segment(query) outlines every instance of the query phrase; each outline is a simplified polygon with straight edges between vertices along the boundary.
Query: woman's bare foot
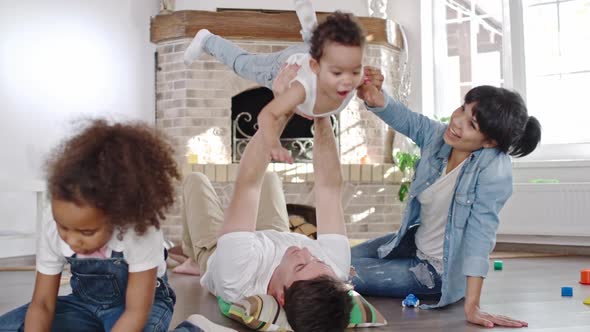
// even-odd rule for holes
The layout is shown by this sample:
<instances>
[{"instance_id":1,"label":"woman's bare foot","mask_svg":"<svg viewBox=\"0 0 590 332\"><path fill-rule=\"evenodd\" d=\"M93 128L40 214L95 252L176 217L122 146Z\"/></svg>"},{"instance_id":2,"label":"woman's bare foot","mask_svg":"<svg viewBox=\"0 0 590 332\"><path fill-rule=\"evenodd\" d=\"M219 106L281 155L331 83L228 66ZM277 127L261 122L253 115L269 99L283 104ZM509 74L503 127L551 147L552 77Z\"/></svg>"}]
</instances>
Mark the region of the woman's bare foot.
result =
<instances>
[{"instance_id":1,"label":"woman's bare foot","mask_svg":"<svg viewBox=\"0 0 590 332\"><path fill-rule=\"evenodd\" d=\"M191 275L200 276L200 270L198 264L193 260L194 259L188 258L181 264L176 267L172 270L175 273Z\"/></svg>"}]
</instances>

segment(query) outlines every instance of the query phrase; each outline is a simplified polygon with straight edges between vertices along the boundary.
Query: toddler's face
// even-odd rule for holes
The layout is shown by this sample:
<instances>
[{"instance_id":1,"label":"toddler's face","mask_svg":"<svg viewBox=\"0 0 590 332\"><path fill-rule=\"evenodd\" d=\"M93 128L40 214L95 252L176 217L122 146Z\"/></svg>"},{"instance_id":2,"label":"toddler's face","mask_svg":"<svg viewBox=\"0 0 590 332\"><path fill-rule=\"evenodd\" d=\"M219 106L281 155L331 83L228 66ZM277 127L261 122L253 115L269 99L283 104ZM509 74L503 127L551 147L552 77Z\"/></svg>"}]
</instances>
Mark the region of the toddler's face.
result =
<instances>
[{"instance_id":1,"label":"toddler's face","mask_svg":"<svg viewBox=\"0 0 590 332\"><path fill-rule=\"evenodd\" d=\"M67 243L73 251L79 254L89 254L102 248L111 239L113 228L102 211L94 207L87 205L78 205L74 202L52 199L51 203L53 216L56 223L58 232L63 241Z\"/></svg>"},{"instance_id":2,"label":"toddler's face","mask_svg":"<svg viewBox=\"0 0 590 332\"><path fill-rule=\"evenodd\" d=\"M318 77L318 86L320 91L332 99L335 100L343 101L351 90L355 89L360 85L362 77L362 71L363 49L358 46L347 46L333 42L328 44L324 47L324 51L319 63L314 66Z\"/></svg>"}]
</instances>

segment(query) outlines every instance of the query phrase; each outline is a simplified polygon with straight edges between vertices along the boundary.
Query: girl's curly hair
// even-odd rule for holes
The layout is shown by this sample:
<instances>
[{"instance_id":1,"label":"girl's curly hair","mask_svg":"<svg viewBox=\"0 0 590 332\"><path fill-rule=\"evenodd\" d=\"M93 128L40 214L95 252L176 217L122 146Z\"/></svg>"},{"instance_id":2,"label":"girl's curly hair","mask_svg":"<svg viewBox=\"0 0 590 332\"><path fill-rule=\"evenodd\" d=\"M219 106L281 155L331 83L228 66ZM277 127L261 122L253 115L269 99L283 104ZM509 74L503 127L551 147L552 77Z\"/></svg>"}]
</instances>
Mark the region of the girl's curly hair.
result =
<instances>
[{"instance_id":1,"label":"girl's curly hair","mask_svg":"<svg viewBox=\"0 0 590 332\"><path fill-rule=\"evenodd\" d=\"M324 53L325 47L331 42L347 46L357 46L363 48L365 44L365 33L361 25L353 14L345 13L337 11L327 16L325 21L321 23L314 29L310 43L310 53L311 57L319 62Z\"/></svg>"},{"instance_id":2,"label":"girl's curly hair","mask_svg":"<svg viewBox=\"0 0 590 332\"><path fill-rule=\"evenodd\" d=\"M65 141L52 152L47 162L48 192L51 198L72 202L80 206L88 205L103 211L112 225L117 226L124 233L131 224L138 235L142 235L151 224L159 229L160 220L165 219L164 211L174 203L175 193L174 188L175 180L180 180L180 174L173 156L173 151L156 129L141 123L124 123L109 124L104 120L94 120L79 133Z\"/></svg>"}]
</instances>

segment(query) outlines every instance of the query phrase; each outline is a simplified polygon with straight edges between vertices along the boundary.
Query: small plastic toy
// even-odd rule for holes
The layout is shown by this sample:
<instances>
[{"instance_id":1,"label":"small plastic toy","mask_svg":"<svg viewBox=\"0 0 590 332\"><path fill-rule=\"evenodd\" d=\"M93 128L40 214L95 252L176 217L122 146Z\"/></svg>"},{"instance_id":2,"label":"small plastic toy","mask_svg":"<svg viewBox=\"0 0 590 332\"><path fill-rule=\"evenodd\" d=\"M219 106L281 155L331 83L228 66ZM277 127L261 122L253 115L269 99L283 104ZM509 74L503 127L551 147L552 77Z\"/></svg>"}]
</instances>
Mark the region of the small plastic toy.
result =
<instances>
[{"instance_id":1,"label":"small plastic toy","mask_svg":"<svg viewBox=\"0 0 590 332\"><path fill-rule=\"evenodd\" d=\"M571 287L565 286L561 288L561 296L564 297L572 297L573 295L573 288Z\"/></svg>"},{"instance_id":2,"label":"small plastic toy","mask_svg":"<svg viewBox=\"0 0 590 332\"><path fill-rule=\"evenodd\" d=\"M413 294L410 294L406 296L406 297L402 302L402 307L418 307L420 304L420 302L418 298Z\"/></svg>"},{"instance_id":3,"label":"small plastic toy","mask_svg":"<svg viewBox=\"0 0 590 332\"><path fill-rule=\"evenodd\" d=\"M503 269L503 261L499 260L495 260L494 263L494 270L498 270L498 271Z\"/></svg>"},{"instance_id":4,"label":"small plastic toy","mask_svg":"<svg viewBox=\"0 0 590 332\"><path fill-rule=\"evenodd\" d=\"M583 302L584 304L589 305L590 305L590 297L586 298Z\"/></svg>"},{"instance_id":5,"label":"small plastic toy","mask_svg":"<svg viewBox=\"0 0 590 332\"><path fill-rule=\"evenodd\" d=\"M580 284L589 285L590 285L590 269L584 269L580 271Z\"/></svg>"}]
</instances>

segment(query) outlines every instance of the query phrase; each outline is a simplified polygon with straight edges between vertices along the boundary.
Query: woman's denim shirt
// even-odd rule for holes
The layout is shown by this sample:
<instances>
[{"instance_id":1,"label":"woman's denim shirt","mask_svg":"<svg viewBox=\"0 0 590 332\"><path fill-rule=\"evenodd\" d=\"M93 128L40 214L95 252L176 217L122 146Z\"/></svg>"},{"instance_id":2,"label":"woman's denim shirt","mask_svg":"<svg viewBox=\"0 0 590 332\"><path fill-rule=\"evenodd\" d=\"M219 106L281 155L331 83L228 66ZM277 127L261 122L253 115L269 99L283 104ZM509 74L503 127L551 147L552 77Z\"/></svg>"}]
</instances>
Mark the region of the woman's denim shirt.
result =
<instances>
[{"instance_id":1,"label":"woman's denim shirt","mask_svg":"<svg viewBox=\"0 0 590 332\"><path fill-rule=\"evenodd\" d=\"M472 153L463 166L455 187L454 196L448 212L448 220L445 232L441 297L438 304L423 307L430 308L441 307L459 300L465 296L466 276L486 277L489 267L489 255L495 245L496 234L499 223L499 212L512 193L512 170L510 157L496 148L482 148ZM416 228L420 223L420 203L416 197L437 180L445 169L452 148L443 141L443 134L449 126L412 111L385 93L385 106L381 108L367 108L395 130L412 139L421 148L421 159L418 163L407 201L407 205L398 234L393 240L377 249L380 258L397 256L405 250L399 246L406 235L413 236Z\"/></svg>"}]
</instances>

